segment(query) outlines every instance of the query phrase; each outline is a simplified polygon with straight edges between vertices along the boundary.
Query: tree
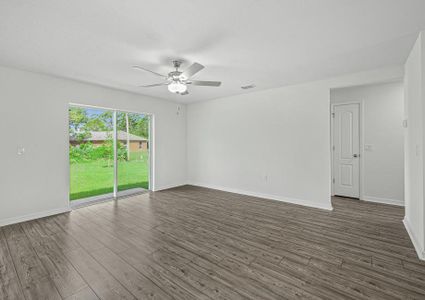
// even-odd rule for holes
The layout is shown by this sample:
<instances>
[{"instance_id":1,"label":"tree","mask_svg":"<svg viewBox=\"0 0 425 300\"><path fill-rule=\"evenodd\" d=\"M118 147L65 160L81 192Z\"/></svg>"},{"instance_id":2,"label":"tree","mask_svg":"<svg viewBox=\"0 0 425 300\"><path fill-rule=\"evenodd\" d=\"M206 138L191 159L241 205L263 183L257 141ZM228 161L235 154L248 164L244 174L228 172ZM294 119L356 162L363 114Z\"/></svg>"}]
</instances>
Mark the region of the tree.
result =
<instances>
[{"instance_id":1,"label":"tree","mask_svg":"<svg viewBox=\"0 0 425 300\"><path fill-rule=\"evenodd\" d=\"M76 131L78 131L87 123L88 119L85 109L76 107L70 107L69 110L69 122L70 128L71 128Z\"/></svg>"},{"instance_id":2,"label":"tree","mask_svg":"<svg viewBox=\"0 0 425 300\"><path fill-rule=\"evenodd\" d=\"M69 121L70 135L75 139L80 142L89 137L90 137L92 131L113 131L113 111L104 111L99 114L88 114L86 108L73 107L69 107ZM117 112L117 130L126 132L141 137L147 138L149 134L149 117L143 114L131 113Z\"/></svg>"},{"instance_id":3,"label":"tree","mask_svg":"<svg viewBox=\"0 0 425 300\"><path fill-rule=\"evenodd\" d=\"M104 130L107 131L112 131L113 129L113 112L111 111L105 111L99 115L96 116L104 125L106 129Z\"/></svg>"},{"instance_id":4,"label":"tree","mask_svg":"<svg viewBox=\"0 0 425 300\"><path fill-rule=\"evenodd\" d=\"M129 133L133 134L138 136L147 138L148 137L149 125L149 121L148 116L142 114L130 113L123 113L119 112L117 115L117 130L126 131L127 131L127 124L126 115L128 115Z\"/></svg>"},{"instance_id":5,"label":"tree","mask_svg":"<svg viewBox=\"0 0 425 300\"><path fill-rule=\"evenodd\" d=\"M108 126L106 126L104 121L97 116L93 118L89 118L89 119L85 125L84 128L88 131L108 131Z\"/></svg>"},{"instance_id":6,"label":"tree","mask_svg":"<svg viewBox=\"0 0 425 300\"><path fill-rule=\"evenodd\" d=\"M78 140L82 140L87 137L89 133L84 129L86 124L89 119L88 117L85 109L76 107L70 107L69 110L69 125L70 135L76 139Z\"/></svg>"},{"instance_id":7,"label":"tree","mask_svg":"<svg viewBox=\"0 0 425 300\"><path fill-rule=\"evenodd\" d=\"M149 117L145 115L140 116L133 126L135 131L134 135L135 134L146 138L148 138L149 134Z\"/></svg>"}]
</instances>

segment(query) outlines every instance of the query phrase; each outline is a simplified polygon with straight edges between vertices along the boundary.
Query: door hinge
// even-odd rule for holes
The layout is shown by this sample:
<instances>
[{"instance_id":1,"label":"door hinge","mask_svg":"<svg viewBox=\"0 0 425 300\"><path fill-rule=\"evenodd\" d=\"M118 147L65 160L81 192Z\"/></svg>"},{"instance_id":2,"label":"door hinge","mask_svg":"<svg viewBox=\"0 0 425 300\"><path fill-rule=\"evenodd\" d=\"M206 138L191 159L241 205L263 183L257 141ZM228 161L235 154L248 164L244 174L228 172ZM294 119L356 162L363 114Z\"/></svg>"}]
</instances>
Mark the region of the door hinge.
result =
<instances>
[{"instance_id":1,"label":"door hinge","mask_svg":"<svg viewBox=\"0 0 425 300\"><path fill-rule=\"evenodd\" d=\"M335 151L335 146L332 146L332 150Z\"/></svg>"},{"instance_id":2,"label":"door hinge","mask_svg":"<svg viewBox=\"0 0 425 300\"><path fill-rule=\"evenodd\" d=\"M335 119L335 113L333 112L331 114L333 119L334 117Z\"/></svg>"},{"instance_id":3,"label":"door hinge","mask_svg":"<svg viewBox=\"0 0 425 300\"><path fill-rule=\"evenodd\" d=\"M333 177L332 182L335 183L335 178L334 179Z\"/></svg>"}]
</instances>

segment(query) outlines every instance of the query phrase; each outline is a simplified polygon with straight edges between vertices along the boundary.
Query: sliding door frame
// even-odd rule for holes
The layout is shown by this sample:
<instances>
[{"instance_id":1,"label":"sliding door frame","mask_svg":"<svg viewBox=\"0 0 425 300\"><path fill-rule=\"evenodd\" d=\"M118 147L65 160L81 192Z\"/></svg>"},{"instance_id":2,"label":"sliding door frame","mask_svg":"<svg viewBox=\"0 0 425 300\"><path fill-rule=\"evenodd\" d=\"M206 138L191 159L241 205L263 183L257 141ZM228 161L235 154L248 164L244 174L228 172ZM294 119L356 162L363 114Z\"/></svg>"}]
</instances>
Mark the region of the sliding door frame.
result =
<instances>
[{"instance_id":1,"label":"sliding door frame","mask_svg":"<svg viewBox=\"0 0 425 300\"><path fill-rule=\"evenodd\" d=\"M130 113L144 115L148 118L148 153L149 157L148 164L148 190L153 191L155 186L154 181L155 176L154 175L155 168L154 167L154 154L155 140L154 136L155 132L154 127L154 114L150 113L119 109L90 105L75 103L72 102L68 104L68 108L73 107L87 108L98 109L112 112L113 116L113 149L113 157L114 167L113 174L114 178L113 183L113 198L119 197L118 184L118 171L117 142L117 112L126 113ZM68 154L68 167L70 163ZM69 123L69 116L68 118L68 125ZM84 201L84 198L80 199ZM70 182L68 179L68 184ZM70 188L68 185L68 190Z\"/></svg>"},{"instance_id":2,"label":"sliding door frame","mask_svg":"<svg viewBox=\"0 0 425 300\"><path fill-rule=\"evenodd\" d=\"M113 117L113 155L114 167L113 174L114 178L113 189L113 197L116 198L118 193L118 170L117 145L118 147L117 138L118 138L117 133L117 112L118 111L114 110L112 111Z\"/></svg>"},{"instance_id":3,"label":"sliding door frame","mask_svg":"<svg viewBox=\"0 0 425 300\"><path fill-rule=\"evenodd\" d=\"M155 150L154 152L155 147L154 122L154 115L152 114L146 114L149 118L148 127L149 125L148 132L148 147L149 159L148 164L149 162L148 183L148 189L149 191L153 191L155 190L154 177L155 179L154 172L154 166L155 158L154 160Z\"/></svg>"}]
</instances>

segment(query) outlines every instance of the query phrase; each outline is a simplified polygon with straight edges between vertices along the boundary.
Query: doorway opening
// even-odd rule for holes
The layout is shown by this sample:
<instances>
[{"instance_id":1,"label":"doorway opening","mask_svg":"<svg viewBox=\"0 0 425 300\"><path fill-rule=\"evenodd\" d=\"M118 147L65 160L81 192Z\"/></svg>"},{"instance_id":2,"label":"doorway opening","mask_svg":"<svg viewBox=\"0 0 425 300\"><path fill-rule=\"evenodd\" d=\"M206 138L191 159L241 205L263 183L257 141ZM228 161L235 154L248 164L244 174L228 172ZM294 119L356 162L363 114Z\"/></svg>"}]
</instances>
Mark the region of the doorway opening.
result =
<instances>
[{"instance_id":1,"label":"doorway opening","mask_svg":"<svg viewBox=\"0 0 425 300\"><path fill-rule=\"evenodd\" d=\"M332 196L350 197L366 201L404 206L404 198L404 88L402 80L388 82L331 89L330 94L331 128L330 132L331 138L330 150L331 154L331 176Z\"/></svg>"},{"instance_id":2,"label":"doorway opening","mask_svg":"<svg viewBox=\"0 0 425 300\"><path fill-rule=\"evenodd\" d=\"M152 116L148 114L77 105L71 104L69 108L69 156L70 182L69 199L72 206L143 192L151 189L151 128Z\"/></svg>"}]
</instances>

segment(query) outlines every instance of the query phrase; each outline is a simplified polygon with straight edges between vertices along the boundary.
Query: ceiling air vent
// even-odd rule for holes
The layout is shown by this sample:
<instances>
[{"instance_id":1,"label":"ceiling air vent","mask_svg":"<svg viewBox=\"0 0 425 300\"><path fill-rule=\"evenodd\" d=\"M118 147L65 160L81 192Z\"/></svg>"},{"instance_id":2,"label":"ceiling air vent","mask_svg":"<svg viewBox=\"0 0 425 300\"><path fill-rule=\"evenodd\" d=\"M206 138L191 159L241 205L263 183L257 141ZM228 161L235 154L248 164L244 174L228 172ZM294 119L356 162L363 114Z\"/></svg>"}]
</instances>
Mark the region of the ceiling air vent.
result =
<instances>
[{"instance_id":1,"label":"ceiling air vent","mask_svg":"<svg viewBox=\"0 0 425 300\"><path fill-rule=\"evenodd\" d=\"M241 89L245 89L243 90L254 88L256 87L255 84L251 84L249 85L241 86Z\"/></svg>"}]
</instances>

